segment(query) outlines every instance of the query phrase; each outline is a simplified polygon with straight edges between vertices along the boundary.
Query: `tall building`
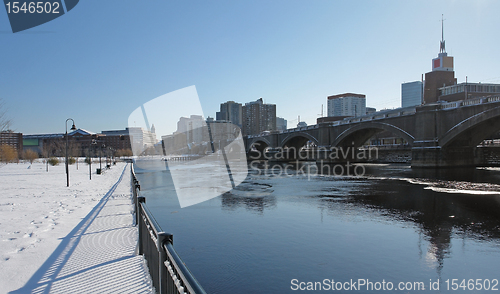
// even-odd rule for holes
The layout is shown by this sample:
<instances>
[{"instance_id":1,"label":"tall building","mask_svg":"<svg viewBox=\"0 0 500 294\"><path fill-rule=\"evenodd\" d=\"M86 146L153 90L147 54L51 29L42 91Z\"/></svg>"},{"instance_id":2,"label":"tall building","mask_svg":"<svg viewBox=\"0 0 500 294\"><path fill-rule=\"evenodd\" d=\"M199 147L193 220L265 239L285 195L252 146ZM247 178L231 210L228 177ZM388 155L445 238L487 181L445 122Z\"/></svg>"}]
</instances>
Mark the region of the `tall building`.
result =
<instances>
[{"instance_id":1,"label":"tall building","mask_svg":"<svg viewBox=\"0 0 500 294\"><path fill-rule=\"evenodd\" d=\"M240 127L241 129L243 120L242 117L242 104L234 102L235 101L228 101L220 104L220 111L216 113L216 120L219 121L227 121L232 123Z\"/></svg>"},{"instance_id":2,"label":"tall building","mask_svg":"<svg viewBox=\"0 0 500 294\"><path fill-rule=\"evenodd\" d=\"M403 107L407 107L420 105L424 102L422 101L423 95L423 86L422 88L423 83L420 81L413 81L415 82L402 83L401 88L401 106Z\"/></svg>"},{"instance_id":3,"label":"tall building","mask_svg":"<svg viewBox=\"0 0 500 294\"><path fill-rule=\"evenodd\" d=\"M453 66L453 57L449 56L446 52L445 47L444 35L443 20L442 22L442 39L440 43L440 52L437 58L432 59L432 71L425 74L425 78L423 102L425 104L434 103L439 100L439 88L454 85L458 82L454 75Z\"/></svg>"},{"instance_id":4,"label":"tall building","mask_svg":"<svg viewBox=\"0 0 500 294\"><path fill-rule=\"evenodd\" d=\"M344 93L344 94L329 96L327 103L328 113L328 117L349 116L358 117L366 114L366 96L362 94Z\"/></svg>"},{"instance_id":5,"label":"tall building","mask_svg":"<svg viewBox=\"0 0 500 294\"><path fill-rule=\"evenodd\" d=\"M264 104L262 98L260 98L253 102L247 103L242 107L243 119L243 125L242 127L243 135L251 135L258 134L264 131L272 131L276 130L276 104Z\"/></svg>"},{"instance_id":6,"label":"tall building","mask_svg":"<svg viewBox=\"0 0 500 294\"><path fill-rule=\"evenodd\" d=\"M287 120L283 118L279 117L276 117L276 130L281 131L287 130Z\"/></svg>"},{"instance_id":7,"label":"tall building","mask_svg":"<svg viewBox=\"0 0 500 294\"><path fill-rule=\"evenodd\" d=\"M189 118L183 117L180 118L177 124L177 133L183 133L186 137L187 143L200 143L204 141L205 132L207 134L206 122L201 115L191 115Z\"/></svg>"}]
</instances>

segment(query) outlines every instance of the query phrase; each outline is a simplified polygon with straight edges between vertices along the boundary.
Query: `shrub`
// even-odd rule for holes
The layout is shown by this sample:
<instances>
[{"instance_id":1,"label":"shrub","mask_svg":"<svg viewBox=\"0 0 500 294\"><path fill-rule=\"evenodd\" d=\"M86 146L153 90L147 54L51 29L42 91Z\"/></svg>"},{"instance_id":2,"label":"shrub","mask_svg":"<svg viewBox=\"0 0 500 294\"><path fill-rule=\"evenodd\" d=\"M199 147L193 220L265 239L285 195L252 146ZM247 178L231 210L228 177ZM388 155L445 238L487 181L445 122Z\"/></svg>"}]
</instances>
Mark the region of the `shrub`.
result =
<instances>
[{"instance_id":1,"label":"shrub","mask_svg":"<svg viewBox=\"0 0 500 294\"><path fill-rule=\"evenodd\" d=\"M48 159L48 163L52 166L55 166L59 164L59 159L55 157L51 157Z\"/></svg>"},{"instance_id":2,"label":"shrub","mask_svg":"<svg viewBox=\"0 0 500 294\"><path fill-rule=\"evenodd\" d=\"M88 164L92 163L91 162L91 158L87 157L86 157L84 162Z\"/></svg>"},{"instance_id":3,"label":"shrub","mask_svg":"<svg viewBox=\"0 0 500 294\"><path fill-rule=\"evenodd\" d=\"M116 151L115 156L118 157L122 157L133 156L133 154L132 150L128 149L120 149Z\"/></svg>"},{"instance_id":4,"label":"shrub","mask_svg":"<svg viewBox=\"0 0 500 294\"><path fill-rule=\"evenodd\" d=\"M0 161L6 163L11 162L19 158L17 152L14 147L10 146L5 144L0 146Z\"/></svg>"},{"instance_id":5,"label":"shrub","mask_svg":"<svg viewBox=\"0 0 500 294\"><path fill-rule=\"evenodd\" d=\"M24 151L23 154L23 158L24 160L28 160L31 164L39 157L37 152L27 149L29 150Z\"/></svg>"},{"instance_id":6,"label":"shrub","mask_svg":"<svg viewBox=\"0 0 500 294\"><path fill-rule=\"evenodd\" d=\"M76 159L73 157L69 157L68 160L68 164L71 165L75 164L76 163Z\"/></svg>"}]
</instances>

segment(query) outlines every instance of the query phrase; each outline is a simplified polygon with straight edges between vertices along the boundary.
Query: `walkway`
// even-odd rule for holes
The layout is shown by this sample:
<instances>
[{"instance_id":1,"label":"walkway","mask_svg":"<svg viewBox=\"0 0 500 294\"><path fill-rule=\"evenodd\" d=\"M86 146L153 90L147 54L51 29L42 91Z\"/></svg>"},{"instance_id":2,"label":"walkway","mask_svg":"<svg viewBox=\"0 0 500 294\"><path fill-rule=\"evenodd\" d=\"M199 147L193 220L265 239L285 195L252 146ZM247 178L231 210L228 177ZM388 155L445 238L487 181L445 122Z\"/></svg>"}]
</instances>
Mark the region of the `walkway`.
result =
<instances>
[{"instance_id":1,"label":"walkway","mask_svg":"<svg viewBox=\"0 0 500 294\"><path fill-rule=\"evenodd\" d=\"M147 268L142 257L135 254L137 239L137 228L133 226L133 206L131 202L131 193L129 165L126 165L119 179L88 215L64 238L59 246L23 287L11 293L153 293Z\"/></svg>"}]
</instances>

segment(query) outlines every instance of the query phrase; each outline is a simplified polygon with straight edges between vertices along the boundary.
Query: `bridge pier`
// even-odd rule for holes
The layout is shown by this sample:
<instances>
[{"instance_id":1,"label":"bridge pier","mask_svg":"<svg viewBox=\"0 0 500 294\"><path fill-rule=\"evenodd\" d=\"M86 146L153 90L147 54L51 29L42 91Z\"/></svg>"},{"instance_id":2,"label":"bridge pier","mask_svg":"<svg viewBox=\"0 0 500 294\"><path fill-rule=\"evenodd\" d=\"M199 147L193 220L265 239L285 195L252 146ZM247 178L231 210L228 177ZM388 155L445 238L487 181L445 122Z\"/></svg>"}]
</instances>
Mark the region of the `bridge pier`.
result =
<instances>
[{"instance_id":1,"label":"bridge pier","mask_svg":"<svg viewBox=\"0 0 500 294\"><path fill-rule=\"evenodd\" d=\"M438 146L414 146L412 149L412 153L411 168L441 168L464 167L476 166L477 162L475 154L475 148L469 147L451 147L445 148Z\"/></svg>"}]
</instances>

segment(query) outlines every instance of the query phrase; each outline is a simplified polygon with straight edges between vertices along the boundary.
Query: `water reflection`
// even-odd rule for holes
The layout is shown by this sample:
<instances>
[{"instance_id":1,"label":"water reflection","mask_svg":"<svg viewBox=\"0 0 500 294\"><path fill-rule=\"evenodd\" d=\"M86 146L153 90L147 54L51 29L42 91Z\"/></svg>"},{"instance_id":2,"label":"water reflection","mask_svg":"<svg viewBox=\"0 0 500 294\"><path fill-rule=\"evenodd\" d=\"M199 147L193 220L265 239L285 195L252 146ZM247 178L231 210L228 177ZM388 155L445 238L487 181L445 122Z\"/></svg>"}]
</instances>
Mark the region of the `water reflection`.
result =
<instances>
[{"instance_id":1,"label":"water reflection","mask_svg":"<svg viewBox=\"0 0 500 294\"><path fill-rule=\"evenodd\" d=\"M500 170L490 169L442 170L437 172L428 170L415 170L403 165L365 165L365 175L357 177L303 174L313 163L297 163L295 167L261 162L249 167L249 174L245 181L236 188L214 199L187 209L179 209L174 190L169 188L167 172L155 175L163 179L153 179L155 174L147 172L139 176L141 183L162 187L145 191L148 202L159 222L176 236L176 248L208 292L221 293L286 293L291 279L311 280L322 278L335 278L340 281L356 278L405 280L409 281L442 278L470 278L469 273L481 278L493 278L500 261L500 176Z\"/></svg>"},{"instance_id":2,"label":"water reflection","mask_svg":"<svg viewBox=\"0 0 500 294\"><path fill-rule=\"evenodd\" d=\"M494 242L500 245L500 179L498 173L491 173L491 169L462 168L448 169L412 169L406 165L364 165L364 176L332 176L335 165L331 165L329 171L324 164L319 171L323 170L323 174L317 176L313 163L275 163L269 164L265 163L255 164L252 175L260 179L305 176L314 181L330 181L333 185L321 190L319 194L312 197L318 200L321 211L326 210L333 214L349 205L365 210L380 217L399 223L409 222L414 223L429 245L424 258L437 263L436 270L440 274L444 261L450 254L452 240L454 236L488 242ZM360 189L349 188L346 195L342 188L342 181L361 182ZM230 205L245 205L246 199L238 198L231 198ZM223 197L222 202L225 207L227 200ZM305 170L313 173L304 175ZM308 185L314 186L313 182Z\"/></svg>"},{"instance_id":3,"label":"water reflection","mask_svg":"<svg viewBox=\"0 0 500 294\"><path fill-rule=\"evenodd\" d=\"M417 225L425 240L429 242L426 258L437 262L437 270L439 275L443 267L444 260L450 255L451 241L454 236L459 236L487 242L494 242L500 245L500 195L487 195L483 192L498 193L498 184L466 182L467 180L476 181L480 179L484 181L485 177L482 170L468 169L460 169L432 171L433 179L428 176L429 171L408 169L404 167L394 167L382 170L378 167L373 166L368 169L367 177L373 179L369 188L352 192L349 197L342 198L344 203L366 208L377 215L395 222L411 222ZM338 196L320 195L318 199L322 208L337 210ZM407 185L408 178L414 179L420 185ZM450 190L440 190L435 187L446 187ZM398 177L394 177L394 171L399 171ZM473 193L462 193L466 191Z\"/></svg>"},{"instance_id":4,"label":"water reflection","mask_svg":"<svg viewBox=\"0 0 500 294\"><path fill-rule=\"evenodd\" d=\"M273 192L272 185L249 180L245 180L245 181L233 189L221 195L221 205L224 210L231 210L233 211L243 206L247 210L263 214L265 208L270 208L275 207L277 202L276 197L272 195Z\"/></svg>"}]
</instances>

